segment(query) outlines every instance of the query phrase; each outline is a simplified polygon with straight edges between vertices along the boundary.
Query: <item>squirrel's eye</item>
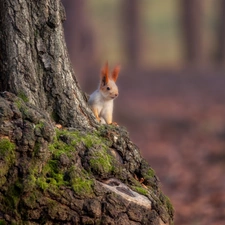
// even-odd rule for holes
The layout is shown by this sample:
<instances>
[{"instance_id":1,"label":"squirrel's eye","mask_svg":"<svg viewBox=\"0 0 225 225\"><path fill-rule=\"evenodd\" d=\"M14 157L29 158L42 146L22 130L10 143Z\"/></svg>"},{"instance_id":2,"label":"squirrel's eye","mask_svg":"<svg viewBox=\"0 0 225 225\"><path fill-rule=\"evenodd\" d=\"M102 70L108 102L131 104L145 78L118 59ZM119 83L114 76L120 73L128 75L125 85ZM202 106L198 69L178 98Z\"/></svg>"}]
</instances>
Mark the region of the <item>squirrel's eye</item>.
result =
<instances>
[{"instance_id":1,"label":"squirrel's eye","mask_svg":"<svg viewBox=\"0 0 225 225\"><path fill-rule=\"evenodd\" d=\"M110 87L107 87L107 90L110 90Z\"/></svg>"}]
</instances>

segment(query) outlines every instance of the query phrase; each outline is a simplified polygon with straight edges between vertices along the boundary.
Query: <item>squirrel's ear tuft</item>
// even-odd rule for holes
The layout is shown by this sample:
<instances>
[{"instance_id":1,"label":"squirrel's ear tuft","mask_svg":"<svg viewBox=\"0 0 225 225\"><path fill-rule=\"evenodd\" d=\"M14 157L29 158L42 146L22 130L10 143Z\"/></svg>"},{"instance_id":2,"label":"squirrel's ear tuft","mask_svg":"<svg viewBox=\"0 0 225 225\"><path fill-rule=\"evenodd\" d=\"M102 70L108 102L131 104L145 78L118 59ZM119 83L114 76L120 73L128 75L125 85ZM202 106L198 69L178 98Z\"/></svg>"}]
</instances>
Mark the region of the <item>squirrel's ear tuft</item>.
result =
<instances>
[{"instance_id":1,"label":"squirrel's ear tuft","mask_svg":"<svg viewBox=\"0 0 225 225\"><path fill-rule=\"evenodd\" d=\"M101 82L104 87L108 82L109 78L109 70L108 63L107 61L105 65L102 69L101 74Z\"/></svg>"},{"instance_id":2,"label":"squirrel's ear tuft","mask_svg":"<svg viewBox=\"0 0 225 225\"><path fill-rule=\"evenodd\" d=\"M114 81L115 83L118 77L118 75L120 71L120 66L119 65L115 67L112 73L112 78Z\"/></svg>"}]
</instances>

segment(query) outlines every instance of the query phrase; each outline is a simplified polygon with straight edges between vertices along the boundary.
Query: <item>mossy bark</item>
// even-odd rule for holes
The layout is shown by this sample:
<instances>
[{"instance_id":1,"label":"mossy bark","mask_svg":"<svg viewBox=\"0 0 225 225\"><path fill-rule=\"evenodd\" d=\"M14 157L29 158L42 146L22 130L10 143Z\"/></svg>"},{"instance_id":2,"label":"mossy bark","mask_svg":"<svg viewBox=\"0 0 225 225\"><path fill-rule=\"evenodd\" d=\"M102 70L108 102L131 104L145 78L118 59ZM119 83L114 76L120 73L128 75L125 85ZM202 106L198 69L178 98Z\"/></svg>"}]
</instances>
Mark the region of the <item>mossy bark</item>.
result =
<instances>
[{"instance_id":1,"label":"mossy bark","mask_svg":"<svg viewBox=\"0 0 225 225\"><path fill-rule=\"evenodd\" d=\"M48 114L8 92L0 94L0 119L1 123L0 132L0 176L1 180L0 187L0 219L6 223L26 224L129 224L172 224L173 218L173 209L169 200L160 190L157 178L153 170L141 156L138 148L130 141L127 131L122 127L105 125L92 130L72 128L56 129Z\"/></svg>"},{"instance_id":2,"label":"mossy bark","mask_svg":"<svg viewBox=\"0 0 225 225\"><path fill-rule=\"evenodd\" d=\"M130 141L128 133L125 129L118 126L98 125L86 103L84 96L77 83L72 77L73 72L70 65L64 41L62 26L62 21L65 17L62 6L59 0L44 0L38 1L18 0L1 0L0 5L0 58L0 91L5 91L0 93L0 224L144 224L173 224L173 210L168 198L161 192L155 172L141 156L138 148ZM64 128L60 130L55 127L55 121L63 124Z\"/></svg>"}]
</instances>

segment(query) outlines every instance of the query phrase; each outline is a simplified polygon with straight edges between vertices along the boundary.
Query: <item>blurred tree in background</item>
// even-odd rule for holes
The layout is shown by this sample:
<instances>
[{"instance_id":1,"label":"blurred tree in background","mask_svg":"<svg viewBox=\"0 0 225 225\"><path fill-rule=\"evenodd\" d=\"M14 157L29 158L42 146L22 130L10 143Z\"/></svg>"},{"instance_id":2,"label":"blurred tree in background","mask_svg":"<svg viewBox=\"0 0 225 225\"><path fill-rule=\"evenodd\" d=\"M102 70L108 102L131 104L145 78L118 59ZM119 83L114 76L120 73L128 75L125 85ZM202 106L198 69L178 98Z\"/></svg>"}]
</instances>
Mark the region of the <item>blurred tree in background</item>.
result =
<instances>
[{"instance_id":1,"label":"blurred tree in background","mask_svg":"<svg viewBox=\"0 0 225 225\"><path fill-rule=\"evenodd\" d=\"M218 58L217 58L220 63L225 64L225 0L220 0L219 14L218 29L218 37L217 52Z\"/></svg>"},{"instance_id":2,"label":"blurred tree in background","mask_svg":"<svg viewBox=\"0 0 225 225\"><path fill-rule=\"evenodd\" d=\"M68 47L68 49L72 63L72 64L76 66L76 70L78 74L83 72L87 67L91 67L95 60L96 43L95 42L95 34L92 28L91 19L87 12L87 1L80 0L68 1L64 0L63 2L66 9L67 21L64 23L66 40Z\"/></svg>"},{"instance_id":3,"label":"blurred tree in background","mask_svg":"<svg viewBox=\"0 0 225 225\"><path fill-rule=\"evenodd\" d=\"M184 49L185 49L184 53L184 57L187 63L197 65L202 64L204 60L204 48L203 35L204 37L203 28L203 10L204 2L201 0L181 0L181 4L182 26L182 34Z\"/></svg>"},{"instance_id":4,"label":"blurred tree in background","mask_svg":"<svg viewBox=\"0 0 225 225\"><path fill-rule=\"evenodd\" d=\"M143 52L141 48L142 42L142 38L140 26L141 24L141 1L133 0L125 0L123 1L122 2L121 19L123 22L123 35L124 43L123 45L126 59L130 66L134 67L138 67L140 65L140 61L142 58L141 56Z\"/></svg>"},{"instance_id":5,"label":"blurred tree in background","mask_svg":"<svg viewBox=\"0 0 225 225\"><path fill-rule=\"evenodd\" d=\"M88 69L94 66L99 67L106 60L116 63L118 62L129 67L153 68L191 66L204 66L213 62L208 60L210 57L210 51L215 52L217 61L224 62L225 54L224 34L225 32L225 6L224 0L217 1L207 0L193 0L149 1L145 0L139 1L134 0L112 1L101 0L97 1L67 0L63 0L67 13L67 21L65 25L66 38L72 62L75 67L77 72L87 73Z\"/></svg>"}]
</instances>

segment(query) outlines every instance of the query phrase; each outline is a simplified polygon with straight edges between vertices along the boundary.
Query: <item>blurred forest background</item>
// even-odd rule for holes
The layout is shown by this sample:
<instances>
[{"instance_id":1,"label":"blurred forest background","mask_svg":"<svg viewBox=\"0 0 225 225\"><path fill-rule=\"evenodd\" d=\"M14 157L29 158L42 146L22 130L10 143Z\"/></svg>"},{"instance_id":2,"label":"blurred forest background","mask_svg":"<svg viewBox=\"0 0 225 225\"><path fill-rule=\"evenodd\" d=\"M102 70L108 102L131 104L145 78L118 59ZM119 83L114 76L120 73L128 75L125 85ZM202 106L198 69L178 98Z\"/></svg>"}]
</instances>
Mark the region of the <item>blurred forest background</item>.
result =
<instances>
[{"instance_id":1,"label":"blurred forest background","mask_svg":"<svg viewBox=\"0 0 225 225\"><path fill-rule=\"evenodd\" d=\"M76 76L83 90L90 94L97 88L101 66L108 60L111 68L119 63L122 68L118 83L120 94L119 98L115 100L114 118L119 124L127 127L134 142L140 147L142 154L156 171L160 179L164 193L170 197L175 208L175 224L184 225L220 225L225 224L225 66L225 0L110 0L89 1L85 0L63 0L67 15L67 19L64 23L67 45Z\"/></svg>"}]
</instances>

